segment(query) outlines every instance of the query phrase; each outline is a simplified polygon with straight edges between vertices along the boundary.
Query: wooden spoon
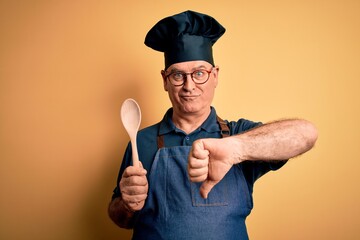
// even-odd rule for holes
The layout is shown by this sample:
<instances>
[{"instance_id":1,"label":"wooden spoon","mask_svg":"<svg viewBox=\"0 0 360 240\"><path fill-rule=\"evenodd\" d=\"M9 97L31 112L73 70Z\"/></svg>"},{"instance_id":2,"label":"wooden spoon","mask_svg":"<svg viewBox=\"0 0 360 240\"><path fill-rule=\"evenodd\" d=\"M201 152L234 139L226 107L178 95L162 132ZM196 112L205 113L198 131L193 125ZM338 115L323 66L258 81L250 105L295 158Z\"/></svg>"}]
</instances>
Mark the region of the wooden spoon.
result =
<instances>
[{"instance_id":1,"label":"wooden spoon","mask_svg":"<svg viewBox=\"0 0 360 240\"><path fill-rule=\"evenodd\" d=\"M136 139L141 120L141 111L139 106L135 100L130 98L124 101L121 107L121 119L124 126L130 138L132 148L133 166L139 166L139 161L137 147Z\"/></svg>"}]
</instances>

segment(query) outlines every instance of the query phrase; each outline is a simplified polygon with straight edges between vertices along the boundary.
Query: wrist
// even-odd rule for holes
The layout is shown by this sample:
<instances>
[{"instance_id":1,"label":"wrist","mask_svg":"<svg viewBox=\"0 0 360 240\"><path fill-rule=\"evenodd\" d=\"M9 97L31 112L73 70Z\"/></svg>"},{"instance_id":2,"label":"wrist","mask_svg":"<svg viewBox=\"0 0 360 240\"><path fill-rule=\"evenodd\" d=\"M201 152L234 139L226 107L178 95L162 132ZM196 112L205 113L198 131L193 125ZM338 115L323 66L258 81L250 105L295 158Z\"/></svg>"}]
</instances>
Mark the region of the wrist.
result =
<instances>
[{"instance_id":1,"label":"wrist","mask_svg":"<svg viewBox=\"0 0 360 240\"><path fill-rule=\"evenodd\" d=\"M109 215L112 220L120 227L129 229L133 227L134 216L134 212L133 212L126 207L126 204L121 197L116 197L118 198L113 199L109 205L108 212Z\"/></svg>"},{"instance_id":2,"label":"wrist","mask_svg":"<svg viewBox=\"0 0 360 240\"><path fill-rule=\"evenodd\" d=\"M233 156L232 155L233 160L233 164L238 164L246 160L245 153L244 142L241 136L237 135L237 136L230 137L234 139L231 139L231 143L227 144L232 147L230 148L232 152Z\"/></svg>"}]
</instances>

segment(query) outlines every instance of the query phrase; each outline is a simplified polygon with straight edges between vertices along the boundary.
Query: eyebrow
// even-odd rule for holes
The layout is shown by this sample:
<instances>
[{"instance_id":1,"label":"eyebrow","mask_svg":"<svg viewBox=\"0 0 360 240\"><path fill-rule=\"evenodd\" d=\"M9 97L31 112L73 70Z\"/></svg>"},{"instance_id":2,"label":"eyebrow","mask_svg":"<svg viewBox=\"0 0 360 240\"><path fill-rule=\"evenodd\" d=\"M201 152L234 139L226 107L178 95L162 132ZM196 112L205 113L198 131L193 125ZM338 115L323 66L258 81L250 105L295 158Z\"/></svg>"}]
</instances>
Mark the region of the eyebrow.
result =
<instances>
[{"instance_id":1,"label":"eyebrow","mask_svg":"<svg viewBox=\"0 0 360 240\"><path fill-rule=\"evenodd\" d=\"M199 66L194 67L190 70L193 71L200 69L206 69L206 66L205 65L201 65ZM170 73L177 72L186 72L184 71L179 69L175 67L176 68L171 69L170 72Z\"/></svg>"}]
</instances>

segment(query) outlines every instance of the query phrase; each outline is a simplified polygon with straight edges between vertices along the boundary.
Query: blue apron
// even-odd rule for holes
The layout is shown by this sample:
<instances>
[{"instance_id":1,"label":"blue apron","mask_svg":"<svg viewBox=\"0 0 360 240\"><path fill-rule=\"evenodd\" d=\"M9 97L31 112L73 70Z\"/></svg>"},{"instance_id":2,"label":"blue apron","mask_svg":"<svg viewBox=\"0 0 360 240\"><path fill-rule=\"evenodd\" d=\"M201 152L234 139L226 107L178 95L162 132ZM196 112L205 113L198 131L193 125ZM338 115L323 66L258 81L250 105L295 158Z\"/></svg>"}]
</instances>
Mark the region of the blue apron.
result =
<instances>
[{"instance_id":1,"label":"blue apron","mask_svg":"<svg viewBox=\"0 0 360 240\"><path fill-rule=\"evenodd\" d=\"M168 240L177 239L215 240L248 239L245 221L252 208L252 198L240 165L234 165L226 175L212 190L209 194L207 199L203 199L200 195L200 190L201 183L194 183L190 182L187 171L187 165L188 157L191 147L189 146L175 146L177 147L163 148L158 149L148 177L149 187L148 197L144 207L137 216L134 229L133 240L139 240L150 239L159 240L164 239Z\"/></svg>"}]
</instances>

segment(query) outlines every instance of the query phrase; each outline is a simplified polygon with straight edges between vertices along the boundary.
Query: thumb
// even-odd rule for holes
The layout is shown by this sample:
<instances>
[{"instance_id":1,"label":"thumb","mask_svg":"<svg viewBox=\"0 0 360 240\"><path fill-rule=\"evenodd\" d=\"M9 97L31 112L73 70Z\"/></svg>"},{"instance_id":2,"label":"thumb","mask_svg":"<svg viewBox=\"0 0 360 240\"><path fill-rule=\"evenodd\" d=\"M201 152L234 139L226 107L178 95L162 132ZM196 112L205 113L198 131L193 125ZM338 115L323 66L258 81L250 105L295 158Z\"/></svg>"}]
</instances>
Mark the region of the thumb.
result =
<instances>
[{"instance_id":1,"label":"thumb","mask_svg":"<svg viewBox=\"0 0 360 240\"><path fill-rule=\"evenodd\" d=\"M200 193L202 197L202 198L207 199L209 193L212 189L217 183L217 181L207 180L205 180L201 186L200 189Z\"/></svg>"},{"instance_id":2,"label":"thumb","mask_svg":"<svg viewBox=\"0 0 360 240\"><path fill-rule=\"evenodd\" d=\"M144 168L141 161L138 161L139 165L138 163L138 166L141 170L143 174L147 174L146 168L145 170Z\"/></svg>"}]
</instances>

